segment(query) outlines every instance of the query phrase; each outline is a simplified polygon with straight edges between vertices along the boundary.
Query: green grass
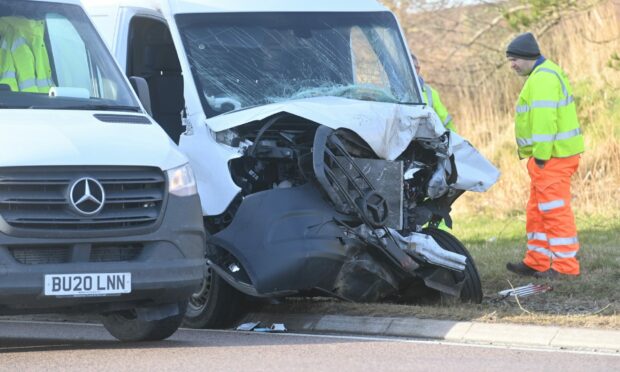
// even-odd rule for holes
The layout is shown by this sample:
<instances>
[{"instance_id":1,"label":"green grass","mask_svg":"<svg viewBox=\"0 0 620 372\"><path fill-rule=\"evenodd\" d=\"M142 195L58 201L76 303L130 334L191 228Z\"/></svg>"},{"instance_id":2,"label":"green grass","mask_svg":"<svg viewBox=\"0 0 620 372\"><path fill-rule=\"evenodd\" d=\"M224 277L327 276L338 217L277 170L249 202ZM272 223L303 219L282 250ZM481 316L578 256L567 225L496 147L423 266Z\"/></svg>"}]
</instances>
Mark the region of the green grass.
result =
<instances>
[{"instance_id":1,"label":"green grass","mask_svg":"<svg viewBox=\"0 0 620 372\"><path fill-rule=\"evenodd\" d=\"M459 216L455 218L454 234L460 238L471 252L480 273L485 296L482 304L418 305L378 304L358 304L346 303L331 299L290 299L281 304L268 306L264 311L303 313L409 317L478 321L489 322L506 322L545 325L620 329L620 216L578 216L577 221L581 246L580 254L581 276L574 278L563 278L551 281L518 277L505 269L506 262L522 260L525 250L525 219L523 215L515 215L506 220L482 216ZM553 291L522 298L518 303L512 300L500 300L497 291L529 283L545 283L553 286Z\"/></svg>"},{"instance_id":2,"label":"green grass","mask_svg":"<svg viewBox=\"0 0 620 372\"><path fill-rule=\"evenodd\" d=\"M617 313L620 307L620 217L578 216L577 221L581 248L579 254L581 269L581 276L574 278L564 278L549 282L554 288L553 292L539 295L524 299L523 307L530 306L531 311L549 315L585 315L597 313L613 315ZM510 284L517 286L544 280L533 280L529 278L521 278L506 271L505 263L511 261L516 262L522 259L525 251L525 218L520 215L507 220L499 220L482 217L470 219L459 219L454 232L465 244L471 252L480 272L484 291L489 299L501 289L510 288Z\"/></svg>"}]
</instances>

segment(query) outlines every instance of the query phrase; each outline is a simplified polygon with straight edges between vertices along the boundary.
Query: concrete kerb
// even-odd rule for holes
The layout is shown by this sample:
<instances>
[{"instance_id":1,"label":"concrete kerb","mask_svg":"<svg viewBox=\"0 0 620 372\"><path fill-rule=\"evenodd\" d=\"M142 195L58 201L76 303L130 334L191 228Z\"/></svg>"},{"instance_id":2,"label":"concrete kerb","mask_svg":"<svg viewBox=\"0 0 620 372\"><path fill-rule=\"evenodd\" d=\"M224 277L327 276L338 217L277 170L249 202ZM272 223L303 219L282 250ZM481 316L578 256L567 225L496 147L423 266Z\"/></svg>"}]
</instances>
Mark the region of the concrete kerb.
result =
<instances>
[{"instance_id":1,"label":"concrete kerb","mask_svg":"<svg viewBox=\"0 0 620 372\"><path fill-rule=\"evenodd\" d=\"M564 349L612 352L620 353L620 331L610 330L601 330L510 324L498 324L412 318L328 315L253 313L246 316L242 322L261 322L261 326L269 326L274 323L284 323L289 332L310 333L314 332L359 335L386 336L441 340L452 342Z\"/></svg>"}]
</instances>

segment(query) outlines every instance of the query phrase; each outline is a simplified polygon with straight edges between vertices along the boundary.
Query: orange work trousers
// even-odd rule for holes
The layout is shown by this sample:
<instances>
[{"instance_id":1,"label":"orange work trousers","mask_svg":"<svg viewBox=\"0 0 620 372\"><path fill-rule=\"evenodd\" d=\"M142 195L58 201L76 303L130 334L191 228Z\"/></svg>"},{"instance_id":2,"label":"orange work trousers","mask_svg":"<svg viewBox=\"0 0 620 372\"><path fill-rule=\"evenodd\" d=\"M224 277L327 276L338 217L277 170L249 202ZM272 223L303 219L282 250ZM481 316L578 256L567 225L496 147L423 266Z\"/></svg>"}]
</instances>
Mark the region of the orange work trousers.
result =
<instances>
[{"instance_id":1,"label":"orange work trousers","mask_svg":"<svg viewBox=\"0 0 620 372\"><path fill-rule=\"evenodd\" d=\"M570 203L571 198L570 185L571 177L578 168L580 154L566 158L550 158L542 169L537 166L533 158L528 159L527 168L531 180L530 191L530 196L527 206L527 215L526 228L528 241L524 264L537 271L545 271L551 268L559 273L571 275L579 275L580 271L579 263L576 256L579 249L579 245L574 216Z\"/></svg>"}]
</instances>

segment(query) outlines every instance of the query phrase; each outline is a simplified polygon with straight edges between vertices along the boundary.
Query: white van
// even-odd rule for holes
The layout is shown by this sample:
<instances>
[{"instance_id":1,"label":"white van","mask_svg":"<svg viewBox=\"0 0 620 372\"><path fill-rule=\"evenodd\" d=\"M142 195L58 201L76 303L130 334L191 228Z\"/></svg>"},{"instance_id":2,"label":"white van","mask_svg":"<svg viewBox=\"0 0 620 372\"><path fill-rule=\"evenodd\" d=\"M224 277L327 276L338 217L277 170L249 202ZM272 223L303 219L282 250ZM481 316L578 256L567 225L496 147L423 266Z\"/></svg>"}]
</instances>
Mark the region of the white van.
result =
<instances>
[{"instance_id":1,"label":"white van","mask_svg":"<svg viewBox=\"0 0 620 372\"><path fill-rule=\"evenodd\" d=\"M87 9L127 76L143 77L148 84L153 116L188 157L196 173L207 233L208 273L201 290L191 298L185 323L194 327L223 326L242 310L241 295L262 298L326 295L353 301L403 301L447 297L480 303L482 295L477 269L464 246L449 233L435 228L442 219L450 225L450 206L465 190L484 191L496 182L500 173L461 137L446 130L434 112L424 105L408 49L394 15L374 0L263 0L204 0L118 1L86 0Z\"/></svg>"},{"instance_id":2,"label":"white van","mask_svg":"<svg viewBox=\"0 0 620 372\"><path fill-rule=\"evenodd\" d=\"M99 313L107 330L120 340L156 340L168 337L179 327L190 295L202 284L205 268L205 237L195 180L187 159L161 129L146 113L78 1L74 0L35 1L29 0L0 0L0 314L57 313Z\"/></svg>"}]
</instances>

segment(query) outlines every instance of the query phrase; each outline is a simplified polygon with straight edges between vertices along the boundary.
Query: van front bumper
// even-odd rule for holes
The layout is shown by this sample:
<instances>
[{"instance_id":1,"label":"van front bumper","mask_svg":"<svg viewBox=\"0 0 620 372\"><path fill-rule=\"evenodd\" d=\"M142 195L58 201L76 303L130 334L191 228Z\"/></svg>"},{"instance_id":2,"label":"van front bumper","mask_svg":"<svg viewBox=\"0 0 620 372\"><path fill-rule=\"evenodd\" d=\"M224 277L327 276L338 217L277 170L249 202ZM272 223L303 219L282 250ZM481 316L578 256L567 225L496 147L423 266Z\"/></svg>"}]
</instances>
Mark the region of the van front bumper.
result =
<instances>
[{"instance_id":1,"label":"van front bumper","mask_svg":"<svg viewBox=\"0 0 620 372\"><path fill-rule=\"evenodd\" d=\"M116 236L112 231L107 237L81 238L45 238L13 236L0 232L0 314L12 314L58 312L101 312L122 310L183 301L187 300L197 289L202 282L206 270L205 249L205 237L200 204L198 196L180 197L169 195L163 218L158 228L145 234ZM96 274L101 273L131 273L131 292L118 295L87 297L47 296L44 292L44 277L49 274Z\"/></svg>"}]
</instances>

